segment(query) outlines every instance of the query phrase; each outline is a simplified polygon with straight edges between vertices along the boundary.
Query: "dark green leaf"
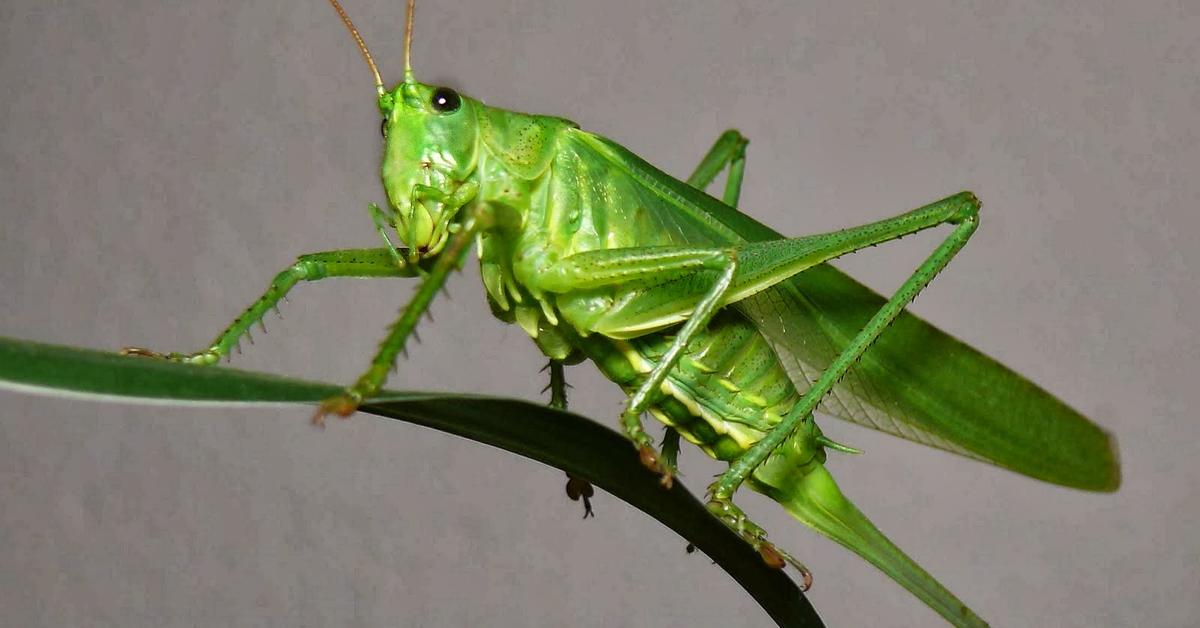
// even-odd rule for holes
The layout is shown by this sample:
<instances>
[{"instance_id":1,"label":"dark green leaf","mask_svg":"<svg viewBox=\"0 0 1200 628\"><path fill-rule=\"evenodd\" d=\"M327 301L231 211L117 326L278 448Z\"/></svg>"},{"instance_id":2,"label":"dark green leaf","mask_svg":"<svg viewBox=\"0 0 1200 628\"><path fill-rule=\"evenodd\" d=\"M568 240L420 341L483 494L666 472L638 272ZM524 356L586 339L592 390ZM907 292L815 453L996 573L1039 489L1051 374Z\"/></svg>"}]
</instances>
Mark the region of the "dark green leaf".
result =
<instances>
[{"instance_id":1,"label":"dark green leaf","mask_svg":"<svg viewBox=\"0 0 1200 628\"><path fill-rule=\"evenodd\" d=\"M632 447L623 436L583 417L518 400L465 395L388 392L360 410L441 430L500 448L558 467L611 493L659 520L707 554L740 583L780 626L822 626L821 621L794 583L783 572L768 568L756 553L705 511L705 507L678 482L667 491L639 463ZM217 367L201 367L148 359L123 357L116 354L0 338L0 381L13 388L59 394L74 393L93 398L114 397L176 403L314 403L341 390L335 386Z\"/></svg>"}]
</instances>

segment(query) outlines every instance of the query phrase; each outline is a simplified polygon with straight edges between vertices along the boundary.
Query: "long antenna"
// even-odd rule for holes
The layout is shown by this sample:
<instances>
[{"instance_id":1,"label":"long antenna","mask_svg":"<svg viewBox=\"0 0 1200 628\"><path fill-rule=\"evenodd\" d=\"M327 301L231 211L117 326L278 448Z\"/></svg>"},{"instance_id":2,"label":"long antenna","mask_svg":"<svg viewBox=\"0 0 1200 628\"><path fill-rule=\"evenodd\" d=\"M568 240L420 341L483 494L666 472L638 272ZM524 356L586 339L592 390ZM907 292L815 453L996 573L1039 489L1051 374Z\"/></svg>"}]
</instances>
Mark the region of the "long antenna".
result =
<instances>
[{"instance_id":1,"label":"long antenna","mask_svg":"<svg viewBox=\"0 0 1200 628\"><path fill-rule=\"evenodd\" d=\"M411 83L415 82L412 71L411 64L411 52L412 34L414 17L415 0L408 0L404 41L405 72L404 79L404 83Z\"/></svg>"},{"instance_id":2,"label":"long antenna","mask_svg":"<svg viewBox=\"0 0 1200 628\"><path fill-rule=\"evenodd\" d=\"M356 42L364 59L368 65L373 75L378 94L382 96L386 91L377 67L361 35L337 0L328 0L332 5ZM412 0L409 1L409 33L411 33ZM406 67L407 65L407 44L406 46ZM406 69L406 76L412 72Z\"/></svg>"}]
</instances>

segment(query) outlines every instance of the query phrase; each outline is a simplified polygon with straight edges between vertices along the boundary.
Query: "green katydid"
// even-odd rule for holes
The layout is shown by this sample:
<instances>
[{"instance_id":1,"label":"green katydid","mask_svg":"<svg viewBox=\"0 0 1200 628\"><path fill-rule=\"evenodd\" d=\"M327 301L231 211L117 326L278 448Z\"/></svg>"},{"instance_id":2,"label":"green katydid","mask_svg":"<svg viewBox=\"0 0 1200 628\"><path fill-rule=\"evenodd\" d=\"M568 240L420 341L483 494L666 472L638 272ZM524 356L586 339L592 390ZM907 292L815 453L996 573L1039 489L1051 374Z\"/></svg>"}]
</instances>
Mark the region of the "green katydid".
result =
<instances>
[{"instance_id":1,"label":"green katydid","mask_svg":"<svg viewBox=\"0 0 1200 628\"><path fill-rule=\"evenodd\" d=\"M385 139L381 178L389 203L369 208L384 247L307 254L277 275L266 292L201 352L161 354L130 347L125 353L214 365L297 283L333 277L419 277L418 289L388 333L367 371L341 395L321 404L313 420L348 415L380 389L427 307L473 246L478 250L486 295L496 317L522 327L551 361L552 404L565 406L563 365L589 359L629 396L619 421L646 466L670 484L681 436L730 466L709 489L709 510L775 565L794 564L808 581L808 570L780 549L732 501L742 484L771 497L801 521L861 555L956 625L983 625L982 620L882 535L837 487L823 465L827 449L851 450L825 437L813 420L814 410L1064 486L1112 492L1120 481L1114 441L1101 429L1032 383L912 315L904 309L965 244L978 225L980 204L971 193L960 193L890 219L826 234L786 239L737 210L748 141L734 130L722 135L686 182L671 178L612 141L585 131L566 119L500 110L449 89L416 82L410 64L413 1L409 1L403 82L388 91L365 44L336 0L330 1L356 41L374 76ZM943 224L952 231L889 299L878 295L825 263L850 252ZM647 412L669 426L659 449L641 422ZM721 201L703 192L722 171L727 177ZM575 480L568 490L587 491Z\"/></svg>"}]
</instances>

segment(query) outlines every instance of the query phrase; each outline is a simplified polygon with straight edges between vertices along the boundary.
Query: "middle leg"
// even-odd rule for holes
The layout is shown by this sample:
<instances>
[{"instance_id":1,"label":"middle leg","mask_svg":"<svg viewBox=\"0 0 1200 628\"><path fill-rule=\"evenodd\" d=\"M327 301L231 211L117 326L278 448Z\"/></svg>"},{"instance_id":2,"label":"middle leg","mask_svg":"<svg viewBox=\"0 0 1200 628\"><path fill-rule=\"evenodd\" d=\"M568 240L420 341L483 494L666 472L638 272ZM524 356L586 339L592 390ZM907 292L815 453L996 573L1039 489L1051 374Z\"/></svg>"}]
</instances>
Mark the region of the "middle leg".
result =
<instances>
[{"instance_id":1,"label":"middle leg","mask_svg":"<svg viewBox=\"0 0 1200 628\"><path fill-rule=\"evenodd\" d=\"M551 391L551 399L548 405L552 408L565 411L567 410L566 382L563 361L551 359L546 368L550 373L550 382L545 389ZM568 479L565 489L568 496L573 502L582 500L584 508L583 518L594 517L594 513L589 499L594 496L594 487L587 481L571 475L568 471L567 475Z\"/></svg>"}]
</instances>

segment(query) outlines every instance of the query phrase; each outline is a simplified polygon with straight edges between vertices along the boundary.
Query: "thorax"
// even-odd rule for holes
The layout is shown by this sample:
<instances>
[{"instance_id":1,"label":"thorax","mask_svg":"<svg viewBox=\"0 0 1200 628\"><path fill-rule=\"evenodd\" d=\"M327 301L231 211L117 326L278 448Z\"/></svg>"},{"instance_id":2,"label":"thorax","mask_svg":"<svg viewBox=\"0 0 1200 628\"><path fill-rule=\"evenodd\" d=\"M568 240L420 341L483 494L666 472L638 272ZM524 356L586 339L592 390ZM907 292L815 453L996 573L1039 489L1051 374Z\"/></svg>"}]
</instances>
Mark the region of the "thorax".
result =
<instances>
[{"instance_id":1,"label":"thorax","mask_svg":"<svg viewBox=\"0 0 1200 628\"><path fill-rule=\"evenodd\" d=\"M721 246L720 237L671 213L659 198L607 163L582 158L571 151L559 151L547 171L535 179L516 178L494 161L480 156L481 196L497 205L499 227L479 238L481 273L493 312L499 319L519 324L549 358L571 362L591 358L608 378L630 393L659 361L673 339L672 328L628 340L582 335L563 315L570 308L605 308L620 287L561 294L537 294L528 287L533 276L568 256L590 250L672 245ZM717 458L729 458L742 451L793 406L799 397L771 350L749 321L732 309L721 312L689 346L681 362L663 386L663 398L652 407L652 413Z\"/></svg>"}]
</instances>

